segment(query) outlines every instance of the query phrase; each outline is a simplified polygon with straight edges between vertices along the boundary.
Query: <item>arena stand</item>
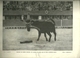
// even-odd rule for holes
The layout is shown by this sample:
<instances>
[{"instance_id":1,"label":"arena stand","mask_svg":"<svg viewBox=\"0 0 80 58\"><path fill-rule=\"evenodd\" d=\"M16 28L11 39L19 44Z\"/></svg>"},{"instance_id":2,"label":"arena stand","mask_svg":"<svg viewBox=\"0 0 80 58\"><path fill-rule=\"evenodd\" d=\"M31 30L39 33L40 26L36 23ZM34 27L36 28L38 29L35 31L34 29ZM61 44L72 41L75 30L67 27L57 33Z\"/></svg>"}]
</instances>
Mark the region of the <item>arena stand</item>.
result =
<instances>
[{"instance_id":1,"label":"arena stand","mask_svg":"<svg viewBox=\"0 0 80 58\"><path fill-rule=\"evenodd\" d=\"M72 11L49 11L48 15L47 13L46 15L45 11L34 12L24 11L20 11L16 10L18 11L4 11L3 14L4 19L3 22L3 27L6 29L25 29L26 27L24 23L24 22L21 21L22 19L21 17L23 16L23 20L24 19L27 19L28 12L29 14L31 19L36 20L38 20L38 17L41 16L42 16L42 19L43 21L46 20L48 19L43 19L43 17L49 17L47 18L52 17L53 17L53 21L54 20L56 24L55 23L57 29L58 28L72 28L73 23L72 19L73 15L72 17ZM68 19L68 18L70 15L71 17ZM66 20L66 18L67 18L67 19Z\"/></svg>"}]
</instances>

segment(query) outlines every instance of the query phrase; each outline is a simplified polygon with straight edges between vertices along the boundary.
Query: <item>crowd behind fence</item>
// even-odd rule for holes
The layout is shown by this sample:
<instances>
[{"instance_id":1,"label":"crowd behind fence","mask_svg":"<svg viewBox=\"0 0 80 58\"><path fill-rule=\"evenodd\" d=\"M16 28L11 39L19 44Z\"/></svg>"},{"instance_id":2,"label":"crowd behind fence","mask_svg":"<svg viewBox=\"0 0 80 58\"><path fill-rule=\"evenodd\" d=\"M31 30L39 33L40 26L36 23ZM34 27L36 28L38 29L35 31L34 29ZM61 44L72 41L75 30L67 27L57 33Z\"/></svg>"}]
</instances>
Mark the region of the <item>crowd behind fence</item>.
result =
<instances>
[{"instance_id":1,"label":"crowd behind fence","mask_svg":"<svg viewBox=\"0 0 80 58\"><path fill-rule=\"evenodd\" d=\"M71 1L3 1L3 10L24 10L35 11L36 9L36 11L49 10L61 10L59 11L68 10L72 10L73 6L73 2Z\"/></svg>"}]
</instances>

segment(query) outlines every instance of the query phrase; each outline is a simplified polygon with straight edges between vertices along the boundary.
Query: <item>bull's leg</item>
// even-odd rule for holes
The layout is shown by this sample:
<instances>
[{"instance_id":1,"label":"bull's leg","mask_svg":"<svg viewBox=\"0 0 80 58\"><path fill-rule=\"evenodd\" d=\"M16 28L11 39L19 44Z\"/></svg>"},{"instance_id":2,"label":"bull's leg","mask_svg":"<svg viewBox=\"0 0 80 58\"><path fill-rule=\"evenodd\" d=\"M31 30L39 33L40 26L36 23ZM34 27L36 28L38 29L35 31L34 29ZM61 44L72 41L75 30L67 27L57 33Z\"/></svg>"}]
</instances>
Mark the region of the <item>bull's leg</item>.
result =
<instances>
[{"instance_id":1,"label":"bull's leg","mask_svg":"<svg viewBox=\"0 0 80 58\"><path fill-rule=\"evenodd\" d=\"M55 31L53 32L55 36L54 39L56 42L56 32Z\"/></svg>"},{"instance_id":2,"label":"bull's leg","mask_svg":"<svg viewBox=\"0 0 80 58\"><path fill-rule=\"evenodd\" d=\"M47 42L48 40L45 32L44 35L46 39Z\"/></svg>"},{"instance_id":3,"label":"bull's leg","mask_svg":"<svg viewBox=\"0 0 80 58\"><path fill-rule=\"evenodd\" d=\"M49 43L51 40L51 36L52 36L50 32L47 32L47 33L49 36Z\"/></svg>"},{"instance_id":4,"label":"bull's leg","mask_svg":"<svg viewBox=\"0 0 80 58\"><path fill-rule=\"evenodd\" d=\"M41 32L39 30L38 32L38 38L37 40L38 42L41 35Z\"/></svg>"}]
</instances>

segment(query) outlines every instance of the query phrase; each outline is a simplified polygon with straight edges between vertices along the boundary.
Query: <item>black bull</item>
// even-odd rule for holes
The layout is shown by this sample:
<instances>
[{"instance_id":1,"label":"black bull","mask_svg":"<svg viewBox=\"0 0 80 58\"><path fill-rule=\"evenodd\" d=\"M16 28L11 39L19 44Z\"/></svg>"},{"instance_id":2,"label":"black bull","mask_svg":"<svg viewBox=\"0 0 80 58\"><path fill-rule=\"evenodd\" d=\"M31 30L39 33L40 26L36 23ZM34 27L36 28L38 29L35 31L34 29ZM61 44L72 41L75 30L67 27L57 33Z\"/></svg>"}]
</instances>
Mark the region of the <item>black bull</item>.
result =
<instances>
[{"instance_id":1,"label":"black bull","mask_svg":"<svg viewBox=\"0 0 80 58\"><path fill-rule=\"evenodd\" d=\"M47 33L49 36L49 43L51 40L51 35L52 37L51 32L53 32L55 36L54 39L56 42L56 37L55 24L51 22L41 21L25 21L29 24L26 24L27 30L30 31L31 27L29 26L34 26L32 27L38 30L38 37L37 41L38 41L41 35L41 33L44 33L44 35L46 39L47 42L48 40L46 36Z\"/></svg>"}]
</instances>

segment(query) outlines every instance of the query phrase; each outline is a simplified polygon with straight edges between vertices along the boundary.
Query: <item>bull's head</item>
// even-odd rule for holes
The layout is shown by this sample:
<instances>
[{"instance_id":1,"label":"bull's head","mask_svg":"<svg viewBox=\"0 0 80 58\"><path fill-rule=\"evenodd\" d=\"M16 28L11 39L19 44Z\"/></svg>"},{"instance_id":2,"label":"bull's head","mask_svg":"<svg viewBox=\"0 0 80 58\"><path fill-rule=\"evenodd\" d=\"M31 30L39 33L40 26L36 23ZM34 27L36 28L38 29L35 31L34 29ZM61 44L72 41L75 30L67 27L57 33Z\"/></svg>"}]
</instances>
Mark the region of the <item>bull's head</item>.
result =
<instances>
[{"instance_id":1,"label":"bull's head","mask_svg":"<svg viewBox=\"0 0 80 58\"><path fill-rule=\"evenodd\" d=\"M31 21L29 20L20 20L23 21L26 25L27 31L31 31L30 30Z\"/></svg>"},{"instance_id":2,"label":"bull's head","mask_svg":"<svg viewBox=\"0 0 80 58\"><path fill-rule=\"evenodd\" d=\"M31 29L31 25L34 26L35 25L35 21L33 20L23 20L26 25L27 31L30 31Z\"/></svg>"},{"instance_id":3,"label":"bull's head","mask_svg":"<svg viewBox=\"0 0 80 58\"><path fill-rule=\"evenodd\" d=\"M27 31L30 31L31 27L30 29L31 24L30 20L26 20L26 23Z\"/></svg>"}]
</instances>

